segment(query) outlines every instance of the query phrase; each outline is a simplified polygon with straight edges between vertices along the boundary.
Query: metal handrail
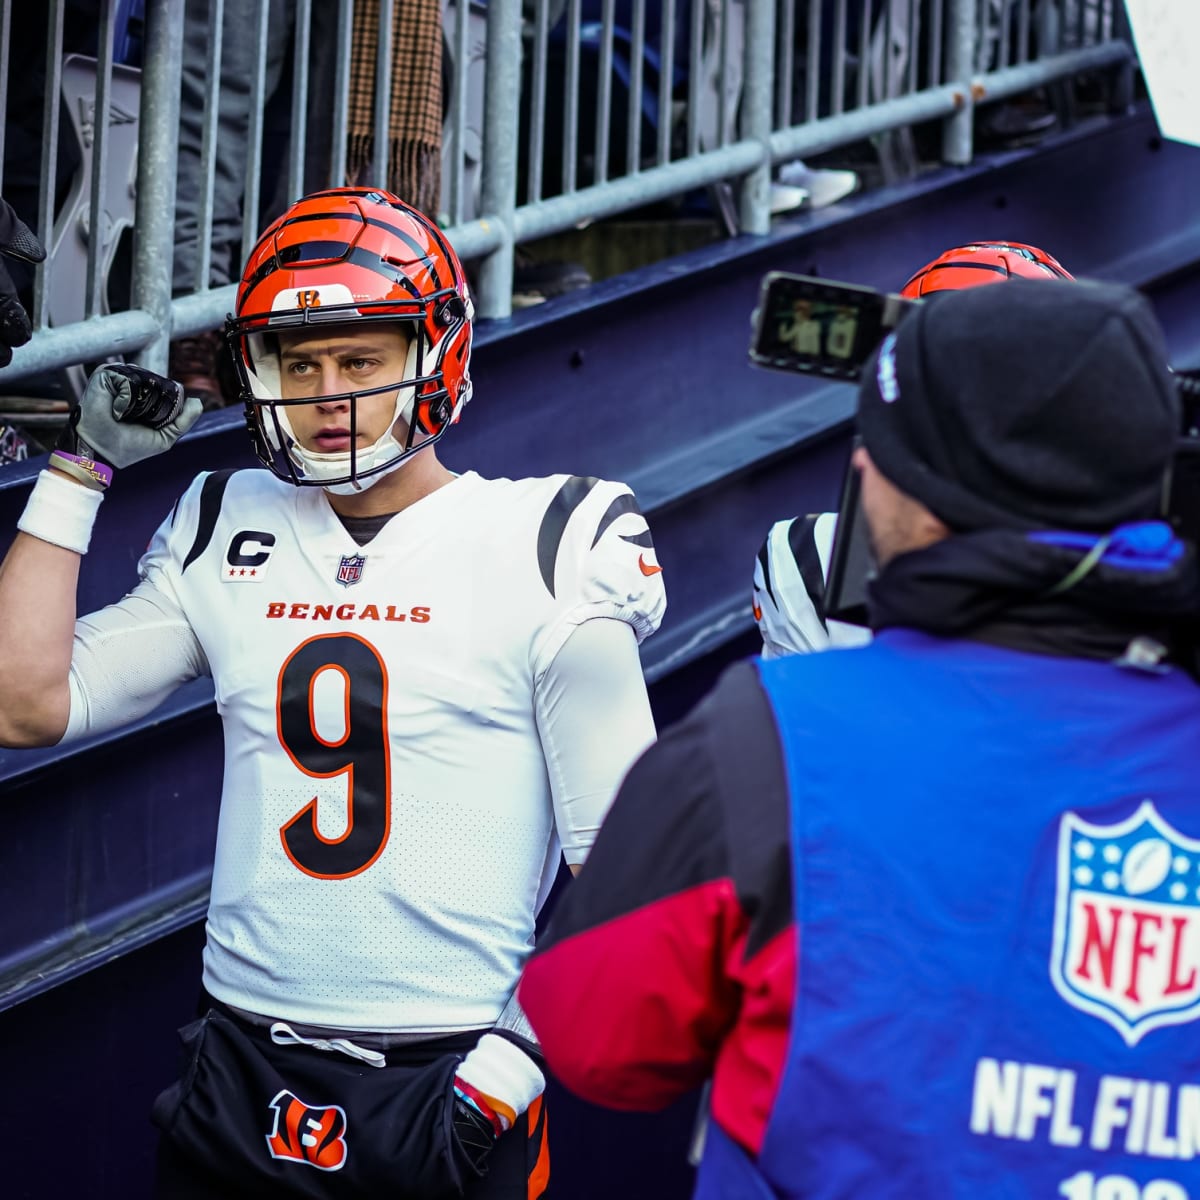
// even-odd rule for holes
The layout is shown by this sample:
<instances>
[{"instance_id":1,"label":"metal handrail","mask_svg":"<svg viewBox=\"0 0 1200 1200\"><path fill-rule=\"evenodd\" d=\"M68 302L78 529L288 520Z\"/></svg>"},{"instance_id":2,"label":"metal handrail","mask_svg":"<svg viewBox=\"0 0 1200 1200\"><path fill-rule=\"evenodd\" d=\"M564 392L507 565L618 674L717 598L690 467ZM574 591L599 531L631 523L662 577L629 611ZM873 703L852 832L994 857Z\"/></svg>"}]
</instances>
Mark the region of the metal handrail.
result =
<instances>
[{"instance_id":1,"label":"metal handrail","mask_svg":"<svg viewBox=\"0 0 1200 1200\"><path fill-rule=\"evenodd\" d=\"M727 140L723 111L716 146L673 158L661 137L654 163L630 162L627 174L608 178L607 160L592 184L577 185L577 130L565 129L564 191L546 198L540 164L530 164L531 198L518 205L521 101L522 7L520 0L494 0L487 6L485 119L478 212L463 220L464 177L461 153L452 160L449 180L455 219L446 232L462 258L476 260L477 310L481 317L505 317L511 310L514 246L721 182L741 181L740 230L758 235L769 231L771 166L933 120L943 121L943 159L961 165L972 159L972 112L978 106L1083 73L1129 66L1135 60L1123 21L1104 4L1095 44L1030 58L1020 31L1029 27L1029 0L1017 0L1018 46L1014 49L1005 30L992 70L972 70L985 50L975 0L944 0L934 0L934 32L941 44L930 49L926 86L918 87L915 49L903 81L885 68L882 83L897 94L868 101L867 66L859 61L859 104L845 107L846 49L842 47L821 79L816 47L809 47L803 121L789 122L790 82L776 79L776 0L721 0L718 85L723 90L729 65L729 21L736 7L744 5L740 137ZM88 319L52 328L46 316L45 267L38 269L33 338L0 373L0 386L60 368L120 354L165 372L169 340L217 328L234 305L236 286L201 288L172 297L173 227L183 0L147 0L146 58L143 70L132 307L126 312L98 314L97 249L88 246ZM267 29L263 3L256 28L243 239L255 237L253 214L258 206ZM211 260L216 80L205 107L198 285ZM345 139L352 0L340 0L334 136ZM49 0L48 95L57 94L64 0ZM546 83L546 2L538 3L533 84L534 94L553 105ZM452 153L462 151L467 95L464 69L455 79L448 127ZM633 125L641 122L646 10L638 5L634 40L639 52L630 101ZM613 5L603 5L601 98L610 96L614 56ZM47 197L55 168L55 148L48 137L42 164L43 203L38 215L39 233L47 245L53 220ZM699 16L686 29L692 43L688 66L693 100L699 85L702 22ZM209 70L220 75L221 4L210 9ZM310 39L311 0L296 5L297 53ZM293 82L292 119L301 126L308 76L300 69ZM386 112L376 88L376 174L381 172ZM302 126L290 150L288 177L298 187L304 142ZM465 3L446 27L461 52L467 43ZM663 34L672 41L681 21L674 0L663 0ZM98 63L97 95L105 97L113 66L110 50ZM531 117L530 147L545 146L545 109ZM92 204L109 163L102 151L93 159ZM578 41L566 47L568 81L580 77ZM580 0L568 0L567 25L581 39ZM607 156L612 125L596 119L599 152ZM848 0L838 0L833 28L846 32ZM114 0L103 0L102 29L111 38ZM47 129L57 128L57 105L46 102ZM0 29L7 26L12 0L0 0ZM565 107L577 122L581 97L575 93ZM389 69L390 55L380 37L379 69ZM831 97L828 115L814 115L821 95ZM859 0L864 25L873 14L872 0ZM0 103L10 75L0 63ZM1086 32L1081 16L1072 35L1082 43ZM689 140L696 142L695 111L689 113ZM344 163L344 149L335 149L332 169ZM781 58L787 72L794 63L789 49ZM673 49L663 41L663 57L670 61ZM660 82L659 121L665 116ZM897 36L889 16L884 32Z\"/></svg>"}]
</instances>

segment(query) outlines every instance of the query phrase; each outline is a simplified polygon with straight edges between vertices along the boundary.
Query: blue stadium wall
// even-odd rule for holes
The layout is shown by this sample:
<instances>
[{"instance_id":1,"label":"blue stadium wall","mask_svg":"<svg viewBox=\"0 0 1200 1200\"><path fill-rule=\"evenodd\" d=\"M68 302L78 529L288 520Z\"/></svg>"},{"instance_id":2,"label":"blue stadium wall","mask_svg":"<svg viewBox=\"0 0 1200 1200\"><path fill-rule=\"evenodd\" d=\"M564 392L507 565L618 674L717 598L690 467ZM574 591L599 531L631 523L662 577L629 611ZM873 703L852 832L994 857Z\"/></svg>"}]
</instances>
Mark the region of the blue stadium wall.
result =
<instances>
[{"instance_id":1,"label":"blue stadium wall","mask_svg":"<svg viewBox=\"0 0 1200 1200\"><path fill-rule=\"evenodd\" d=\"M1033 150L1003 153L778 222L770 236L737 238L603 283L478 330L474 363L476 398L443 446L448 465L492 475L578 473L625 479L634 486L650 521L668 588L670 612L643 652L660 727L689 709L726 663L756 649L748 606L753 556L773 519L835 505L852 424L853 389L752 369L746 362L750 315L762 273L781 268L890 288L944 248L967 240L1010 238L1042 245L1075 273L1132 283L1153 296L1177 366L1200 365L1200 151L1162 142L1147 111L1089 121ZM203 915L221 778L220 732L208 687L194 684L146 720L115 735L51 751L0 752L5 838L0 887L0 1125L10 1136L2 1193L7 1198L76 1196L136 1200L148 1195L154 1138L146 1113L176 1067L175 1028L191 1017L197 994ZM685 1155L696 1108L695 1096L654 1117L607 1114L590 1108L551 1086L555 1197L685 1197L691 1183ZM237 412L209 414L172 454L123 473L107 499L81 576L81 612L122 595L153 529L195 471L252 464ZM0 546L7 545L39 461L0 473Z\"/></svg>"}]
</instances>

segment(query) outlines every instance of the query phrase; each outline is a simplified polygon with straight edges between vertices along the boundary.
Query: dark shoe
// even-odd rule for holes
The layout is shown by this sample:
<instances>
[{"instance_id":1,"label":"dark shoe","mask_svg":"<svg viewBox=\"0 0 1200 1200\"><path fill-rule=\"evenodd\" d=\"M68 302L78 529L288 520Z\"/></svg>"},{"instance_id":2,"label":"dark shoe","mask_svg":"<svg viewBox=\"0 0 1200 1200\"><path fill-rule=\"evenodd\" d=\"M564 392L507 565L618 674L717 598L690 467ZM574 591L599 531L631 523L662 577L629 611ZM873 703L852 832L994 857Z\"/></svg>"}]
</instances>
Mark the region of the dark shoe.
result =
<instances>
[{"instance_id":1,"label":"dark shoe","mask_svg":"<svg viewBox=\"0 0 1200 1200\"><path fill-rule=\"evenodd\" d=\"M183 385L186 395L200 398L206 411L224 407L227 402L217 376L216 355L221 336L213 330L195 336L177 339L170 344L168 371L169 376Z\"/></svg>"},{"instance_id":2,"label":"dark shoe","mask_svg":"<svg viewBox=\"0 0 1200 1200\"><path fill-rule=\"evenodd\" d=\"M1054 130L1058 124L1058 117L1041 101L1018 101L1009 103L1002 103L981 114L978 132L981 143L1007 148L1017 148L1035 144Z\"/></svg>"},{"instance_id":3,"label":"dark shoe","mask_svg":"<svg viewBox=\"0 0 1200 1200\"><path fill-rule=\"evenodd\" d=\"M592 282L591 276L582 264L570 262L537 262L519 255L515 259L512 303L514 308L524 308L587 286Z\"/></svg>"}]
</instances>

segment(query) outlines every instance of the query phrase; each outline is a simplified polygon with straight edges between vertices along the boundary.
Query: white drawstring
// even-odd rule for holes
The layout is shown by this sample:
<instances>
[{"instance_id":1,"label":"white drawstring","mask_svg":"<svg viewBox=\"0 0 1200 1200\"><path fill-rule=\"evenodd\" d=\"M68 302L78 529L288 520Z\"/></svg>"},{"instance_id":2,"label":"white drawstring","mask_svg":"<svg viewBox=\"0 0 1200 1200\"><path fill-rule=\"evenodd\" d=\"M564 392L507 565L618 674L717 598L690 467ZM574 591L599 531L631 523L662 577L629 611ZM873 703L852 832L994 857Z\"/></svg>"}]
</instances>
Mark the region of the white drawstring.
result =
<instances>
[{"instance_id":1,"label":"white drawstring","mask_svg":"<svg viewBox=\"0 0 1200 1200\"><path fill-rule=\"evenodd\" d=\"M319 1050L341 1053L375 1068L382 1068L386 1066L386 1057L383 1053L367 1049L346 1038L310 1038L297 1034L286 1022L276 1021L270 1027L270 1032L273 1043L280 1045L303 1044Z\"/></svg>"}]
</instances>

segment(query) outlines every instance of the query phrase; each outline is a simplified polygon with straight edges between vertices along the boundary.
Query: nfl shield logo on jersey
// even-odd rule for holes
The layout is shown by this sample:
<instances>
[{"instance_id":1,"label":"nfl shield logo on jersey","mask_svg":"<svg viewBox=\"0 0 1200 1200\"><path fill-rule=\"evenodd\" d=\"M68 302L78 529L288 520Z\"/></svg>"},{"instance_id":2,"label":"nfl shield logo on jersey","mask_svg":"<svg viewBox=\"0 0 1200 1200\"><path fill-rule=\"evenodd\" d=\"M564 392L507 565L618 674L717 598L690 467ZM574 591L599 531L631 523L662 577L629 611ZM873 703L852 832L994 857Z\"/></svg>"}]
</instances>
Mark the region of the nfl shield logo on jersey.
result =
<instances>
[{"instance_id":1,"label":"nfl shield logo on jersey","mask_svg":"<svg viewBox=\"0 0 1200 1200\"><path fill-rule=\"evenodd\" d=\"M365 555L349 555L341 558L336 577L336 581L345 587L358 583L362 576L365 562Z\"/></svg>"},{"instance_id":2,"label":"nfl shield logo on jersey","mask_svg":"<svg viewBox=\"0 0 1200 1200\"><path fill-rule=\"evenodd\" d=\"M1055 924L1050 974L1056 990L1069 1004L1111 1024L1131 1047L1154 1028L1200 1019L1200 841L1182 835L1161 817L1152 802L1146 799L1129 819L1107 826L1091 824L1070 811L1062 817L1059 836Z\"/></svg>"}]
</instances>

